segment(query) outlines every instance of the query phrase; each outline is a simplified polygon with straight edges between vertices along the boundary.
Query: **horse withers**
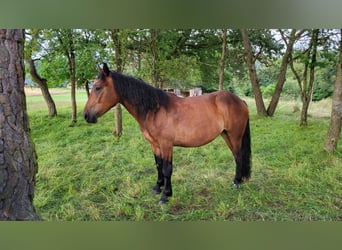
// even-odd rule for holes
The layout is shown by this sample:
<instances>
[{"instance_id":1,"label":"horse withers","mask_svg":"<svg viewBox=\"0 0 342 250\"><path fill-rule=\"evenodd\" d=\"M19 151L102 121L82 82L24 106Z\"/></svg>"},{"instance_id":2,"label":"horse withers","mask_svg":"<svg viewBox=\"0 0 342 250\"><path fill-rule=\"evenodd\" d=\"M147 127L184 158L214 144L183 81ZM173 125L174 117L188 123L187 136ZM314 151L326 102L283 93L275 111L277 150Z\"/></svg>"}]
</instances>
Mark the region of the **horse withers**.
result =
<instances>
[{"instance_id":1,"label":"horse withers","mask_svg":"<svg viewBox=\"0 0 342 250\"><path fill-rule=\"evenodd\" d=\"M199 147L212 141L220 134L233 154L236 164L236 171L233 183L236 188L251 176L251 144L248 107L245 102L235 95L227 91L219 91L194 97L182 98L147 84L141 80L112 71L104 64L96 81L84 109L84 119L90 123L96 123L98 118L118 103L122 104L138 123L144 136L151 146L154 154L158 175L156 184L151 190L156 194L162 193L159 201L160 205L168 201L168 197L172 196L172 187L171 183L173 146L186 147Z\"/></svg>"}]
</instances>

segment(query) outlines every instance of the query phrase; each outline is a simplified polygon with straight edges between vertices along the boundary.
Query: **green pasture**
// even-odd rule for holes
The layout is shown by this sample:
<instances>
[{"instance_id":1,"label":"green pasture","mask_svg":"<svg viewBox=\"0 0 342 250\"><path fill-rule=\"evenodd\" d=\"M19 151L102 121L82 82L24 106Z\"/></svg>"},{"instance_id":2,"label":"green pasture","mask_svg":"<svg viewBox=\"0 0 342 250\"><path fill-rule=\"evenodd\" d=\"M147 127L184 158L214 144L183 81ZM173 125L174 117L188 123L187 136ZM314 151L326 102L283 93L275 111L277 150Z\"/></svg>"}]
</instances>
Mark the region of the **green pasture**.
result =
<instances>
[{"instance_id":1,"label":"green pasture","mask_svg":"<svg viewBox=\"0 0 342 250\"><path fill-rule=\"evenodd\" d=\"M84 91L77 91L78 109L78 122L71 127L71 114L70 93L66 92L52 95L57 104L58 116L54 118L47 117L47 109L41 96L26 96L32 137L38 154L38 169L34 201L36 209L44 220L58 221L111 220L156 221L196 221L200 220L219 221L227 220L232 221L331 221L342 220L342 144L340 139L338 152L330 154L322 150L329 123L330 100L324 100L319 103L313 103L310 108L309 126L303 128L298 126L299 115L295 107L300 107L300 102L282 101L275 116L271 118L260 118L256 115L253 99L246 99L249 104L252 141L252 175L250 181L237 190L232 187L235 165L231 153L221 138L217 138L214 142L199 148L175 148L174 153L173 196L168 204L158 205L159 196L152 195L151 188L156 182L156 168L150 147L141 134L138 125L132 117L123 108L123 135L118 139L112 136L114 118L112 110L100 118L97 124L87 124L82 117L82 110L87 97Z\"/></svg>"}]
</instances>

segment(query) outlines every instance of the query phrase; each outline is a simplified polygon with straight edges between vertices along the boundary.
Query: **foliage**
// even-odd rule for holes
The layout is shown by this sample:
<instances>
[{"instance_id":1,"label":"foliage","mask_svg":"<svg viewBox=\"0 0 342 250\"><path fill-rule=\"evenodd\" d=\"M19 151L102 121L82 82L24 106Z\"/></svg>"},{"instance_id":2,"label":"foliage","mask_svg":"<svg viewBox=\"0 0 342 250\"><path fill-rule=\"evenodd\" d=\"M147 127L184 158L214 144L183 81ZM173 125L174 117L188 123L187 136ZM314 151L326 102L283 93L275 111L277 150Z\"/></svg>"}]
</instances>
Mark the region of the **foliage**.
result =
<instances>
[{"instance_id":1,"label":"foliage","mask_svg":"<svg viewBox=\"0 0 342 250\"><path fill-rule=\"evenodd\" d=\"M158 29L157 33L155 50L159 80L164 87L179 88L185 89L194 86L200 86L208 92L218 89L218 69L221 50L220 34L218 30L212 29ZM73 37L75 42L76 58L76 77L78 86L82 86L93 79L97 75L96 66L105 62L113 65L115 51L109 30L73 29ZM65 56L62 52L56 37L56 31L64 33L63 29L59 30L46 29L37 31L33 29L28 31L27 39L30 40L30 33L39 32L38 42L32 45L35 59L41 59L36 62L39 73L48 80L49 86L65 86L70 81L69 72ZM252 29L248 30L257 63L257 70L260 83L267 97L271 96L272 85L276 83L282 54L284 49L284 44L275 36L276 31L268 29ZM122 57L125 73L141 78L148 82L152 82L152 70L151 66L153 53L151 49L151 29L121 29L124 56ZM224 88L243 95L253 96L249 81L246 74L247 70L245 62L241 37L239 30L229 29L227 40L227 56L225 73ZM315 76L315 84L312 99L316 101L330 96L334 79L336 60L336 42L334 30L321 30L321 37L317 63L320 67ZM287 81L284 87L283 95L293 98L297 98L299 89L292 82L293 75L290 71L287 75ZM299 55L298 51L306 46L304 38L295 46L296 51L293 56ZM298 67L299 62L304 60L303 57L298 56L295 67Z\"/></svg>"},{"instance_id":2,"label":"foliage","mask_svg":"<svg viewBox=\"0 0 342 250\"><path fill-rule=\"evenodd\" d=\"M329 114L330 108L325 106L328 102L312 105L312 121L307 128L297 127L297 115L292 113L294 102L281 102L277 117L264 119L258 118L251 99L246 99L250 107L253 161L252 178L238 190L233 189L231 183L235 170L233 157L221 138L201 148L175 148L173 181L174 195L168 204L161 206L157 205L158 197L151 194L150 189L156 181L156 171L153 157L149 145L144 139L137 124L127 112L123 111L124 132L119 141L111 135L113 119L111 112L103 116L97 124L89 124L81 120L73 127L69 127L69 94L54 95L61 114L53 119L44 116L41 110L44 106L40 97L27 97L31 131L38 155L39 167L34 201L38 212L46 220L78 221L87 220L182 221L208 220L213 221L306 221L317 220L324 221L341 220L342 194L342 145L340 141L337 153L329 154L323 151L322 145L328 125L328 119L316 117L319 111ZM83 106L86 99L85 92L78 92L79 105Z\"/></svg>"},{"instance_id":3,"label":"foliage","mask_svg":"<svg viewBox=\"0 0 342 250\"><path fill-rule=\"evenodd\" d=\"M326 98L331 96L333 92L334 83L336 75L336 67L332 67L332 65L328 65L324 68L320 69L316 72L314 88L312 98L313 101L319 101Z\"/></svg>"},{"instance_id":4,"label":"foliage","mask_svg":"<svg viewBox=\"0 0 342 250\"><path fill-rule=\"evenodd\" d=\"M271 83L271 84L266 85L268 86L262 86L260 87L263 97L267 98L272 97L273 94L275 89L276 85L275 83Z\"/></svg>"},{"instance_id":5,"label":"foliage","mask_svg":"<svg viewBox=\"0 0 342 250\"><path fill-rule=\"evenodd\" d=\"M46 79L49 79L48 83L50 88L51 87L66 87L68 82L70 82L70 80L68 72L68 66L65 61L65 59L62 55L58 55L51 59L47 58L47 60L42 60L37 63L37 65L39 68L41 72L41 76Z\"/></svg>"}]
</instances>

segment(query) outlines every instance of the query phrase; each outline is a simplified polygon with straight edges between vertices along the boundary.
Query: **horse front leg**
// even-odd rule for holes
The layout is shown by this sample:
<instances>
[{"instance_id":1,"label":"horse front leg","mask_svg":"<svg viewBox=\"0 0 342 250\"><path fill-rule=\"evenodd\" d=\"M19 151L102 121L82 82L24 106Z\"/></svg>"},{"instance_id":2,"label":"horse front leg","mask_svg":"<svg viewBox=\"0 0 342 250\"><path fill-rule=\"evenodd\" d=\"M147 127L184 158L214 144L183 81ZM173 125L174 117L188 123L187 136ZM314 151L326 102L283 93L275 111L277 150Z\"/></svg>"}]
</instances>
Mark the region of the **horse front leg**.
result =
<instances>
[{"instance_id":1,"label":"horse front leg","mask_svg":"<svg viewBox=\"0 0 342 250\"><path fill-rule=\"evenodd\" d=\"M168 202L168 197L171 197L172 195L172 186L171 182L172 168L172 158L169 160L163 160L163 166L162 171L164 178L164 189L162 193L161 197L158 204L163 204Z\"/></svg>"},{"instance_id":2,"label":"horse front leg","mask_svg":"<svg viewBox=\"0 0 342 250\"><path fill-rule=\"evenodd\" d=\"M153 194L160 194L161 192L161 187L165 186L164 185L163 165L163 161L161 157L162 156L157 156L155 153L154 158L155 156L155 161L158 175L157 179L157 183L153 186L152 191Z\"/></svg>"}]
</instances>

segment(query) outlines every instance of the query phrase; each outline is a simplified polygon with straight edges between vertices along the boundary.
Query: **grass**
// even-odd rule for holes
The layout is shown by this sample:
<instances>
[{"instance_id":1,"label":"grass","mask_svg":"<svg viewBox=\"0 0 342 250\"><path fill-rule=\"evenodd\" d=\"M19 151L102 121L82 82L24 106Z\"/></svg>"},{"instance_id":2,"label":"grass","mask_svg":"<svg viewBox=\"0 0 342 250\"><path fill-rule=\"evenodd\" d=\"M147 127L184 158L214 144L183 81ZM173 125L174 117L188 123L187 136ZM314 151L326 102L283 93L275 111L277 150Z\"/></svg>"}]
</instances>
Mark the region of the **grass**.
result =
<instances>
[{"instance_id":1,"label":"grass","mask_svg":"<svg viewBox=\"0 0 342 250\"><path fill-rule=\"evenodd\" d=\"M37 96L27 96L31 130L31 134L36 146L39 167L34 202L39 214L46 220L123 220L146 221L196 221L201 220L220 221L224 220L235 221L331 221L342 220L342 144L340 140L338 152L329 153L323 152L323 145L329 122L328 118L324 115L330 112L328 105L313 104L308 128L298 127L298 113L292 113L293 102L282 102L274 118L259 118L256 114L253 101L248 100L251 112L251 125L253 158L252 179L238 190L232 188L235 166L231 153L221 138L205 146L198 148L175 148L174 153L173 196L169 203L161 206L157 204L159 197L152 195L150 191L156 180L156 170L152 153L150 147L141 134L138 125L132 117L123 109L123 134L119 140L112 136L113 122L113 112L109 112L101 118L97 124L87 124L80 116L86 97L83 92L79 92L77 98L79 102L79 120L74 126L70 126L71 115L68 92L54 95L57 102L59 116L49 119L42 98Z\"/></svg>"}]
</instances>

